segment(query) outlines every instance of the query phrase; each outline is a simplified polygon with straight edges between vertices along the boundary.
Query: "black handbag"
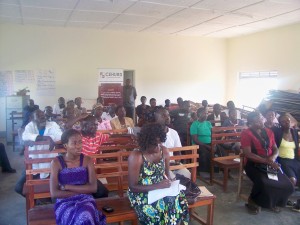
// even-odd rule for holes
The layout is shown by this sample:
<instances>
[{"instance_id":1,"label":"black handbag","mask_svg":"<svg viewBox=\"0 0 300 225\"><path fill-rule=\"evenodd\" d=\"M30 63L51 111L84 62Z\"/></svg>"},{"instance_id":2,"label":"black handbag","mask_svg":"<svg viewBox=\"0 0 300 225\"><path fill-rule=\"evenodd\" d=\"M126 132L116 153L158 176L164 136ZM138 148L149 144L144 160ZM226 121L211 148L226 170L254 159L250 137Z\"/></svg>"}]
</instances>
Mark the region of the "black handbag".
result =
<instances>
[{"instance_id":1,"label":"black handbag","mask_svg":"<svg viewBox=\"0 0 300 225\"><path fill-rule=\"evenodd\" d=\"M197 184L192 181L191 180L191 179L185 177L185 176L178 174L176 174L176 180L179 180L181 185L185 186L186 188L186 190L183 190L184 193L189 204L193 204L198 199L196 198L200 195L201 191Z\"/></svg>"}]
</instances>

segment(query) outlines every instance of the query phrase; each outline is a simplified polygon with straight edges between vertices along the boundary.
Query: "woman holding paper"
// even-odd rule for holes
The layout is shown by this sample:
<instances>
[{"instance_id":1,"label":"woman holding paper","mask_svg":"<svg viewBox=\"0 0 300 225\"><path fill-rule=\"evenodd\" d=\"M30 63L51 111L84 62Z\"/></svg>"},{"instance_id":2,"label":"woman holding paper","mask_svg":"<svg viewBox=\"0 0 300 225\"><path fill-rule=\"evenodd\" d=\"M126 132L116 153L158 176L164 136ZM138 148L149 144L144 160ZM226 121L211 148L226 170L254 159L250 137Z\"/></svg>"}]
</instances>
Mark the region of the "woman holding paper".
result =
<instances>
[{"instance_id":1,"label":"woman holding paper","mask_svg":"<svg viewBox=\"0 0 300 225\"><path fill-rule=\"evenodd\" d=\"M152 224L157 225L170 224L188 224L189 218L187 201L184 194L180 191L177 196L166 196L148 205L148 192L154 190L167 188L171 187L171 183L169 171L169 150L160 144L166 140L166 134L162 126L158 124L149 124L143 126L138 139L140 150L133 151L130 155L128 160L129 184L128 197L138 216L139 222L144 225Z\"/></svg>"}]
</instances>

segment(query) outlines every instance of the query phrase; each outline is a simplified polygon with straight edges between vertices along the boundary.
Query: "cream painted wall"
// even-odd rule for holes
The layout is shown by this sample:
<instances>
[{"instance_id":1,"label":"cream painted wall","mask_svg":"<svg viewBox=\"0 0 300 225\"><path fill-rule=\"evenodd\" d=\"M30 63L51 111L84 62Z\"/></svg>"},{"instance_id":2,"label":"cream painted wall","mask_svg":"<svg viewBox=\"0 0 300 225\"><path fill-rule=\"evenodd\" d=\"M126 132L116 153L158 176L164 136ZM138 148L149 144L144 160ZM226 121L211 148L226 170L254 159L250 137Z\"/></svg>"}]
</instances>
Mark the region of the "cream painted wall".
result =
<instances>
[{"instance_id":1,"label":"cream painted wall","mask_svg":"<svg viewBox=\"0 0 300 225\"><path fill-rule=\"evenodd\" d=\"M228 75L227 90L227 99L235 99L236 93L236 88L238 84L238 72L259 71L268 71L277 70L279 74L278 80L279 84L278 89L283 90L300 90L300 65L299 61L300 57L300 24L296 24L287 26L262 32L237 38L228 39L228 55L227 60L228 66L227 77Z\"/></svg>"},{"instance_id":2,"label":"cream painted wall","mask_svg":"<svg viewBox=\"0 0 300 225\"><path fill-rule=\"evenodd\" d=\"M119 68L135 70L135 76L138 98L143 95L156 98L159 105L168 97L174 103L178 96L194 101L200 102L204 97L213 103L225 101L226 77L226 41L221 39L188 37L117 32L106 32L90 29L29 26L6 24L0 24L0 70L31 69L54 69L56 73L57 91L55 97L44 97L36 96L34 84L30 86L31 96L40 106L53 105L60 95L70 99L79 96L88 99L95 99L97 95L97 68ZM29 85L15 85L15 91Z\"/></svg>"}]
</instances>

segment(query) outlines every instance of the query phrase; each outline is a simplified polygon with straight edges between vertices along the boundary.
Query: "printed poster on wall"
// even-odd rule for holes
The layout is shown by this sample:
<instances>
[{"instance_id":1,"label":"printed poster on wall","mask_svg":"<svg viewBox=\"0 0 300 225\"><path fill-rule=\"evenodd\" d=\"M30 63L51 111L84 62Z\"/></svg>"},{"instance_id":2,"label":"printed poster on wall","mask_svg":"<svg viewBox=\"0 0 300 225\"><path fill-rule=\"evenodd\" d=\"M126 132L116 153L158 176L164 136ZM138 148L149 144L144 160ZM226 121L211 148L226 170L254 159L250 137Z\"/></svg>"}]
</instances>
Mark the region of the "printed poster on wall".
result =
<instances>
[{"instance_id":1,"label":"printed poster on wall","mask_svg":"<svg viewBox=\"0 0 300 225\"><path fill-rule=\"evenodd\" d=\"M36 83L37 85L36 87L37 95L44 96L55 96L56 90L55 74L53 70L41 70L37 71L36 79Z\"/></svg>"},{"instance_id":2,"label":"printed poster on wall","mask_svg":"<svg viewBox=\"0 0 300 225\"><path fill-rule=\"evenodd\" d=\"M11 71L0 71L0 96L8 96L13 94L13 72Z\"/></svg>"},{"instance_id":3,"label":"printed poster on wall","mask_svg":"<svg viewBox=\"0 0 300 225\"><path fill-rule=\"evenodd\" d=\"M14 74L15 76L15 82L18 83L34 83L35 79L34 75L34 71L32 70L15 70Z\"/></svg>"},{"instance_id":4,"label":"printed poster on wall","mask_svg":"<svg viewBox=\"0 0 300 225\"><path fill-rule=\"evenodd\" d=\"M98 72L98 96L101 96L104 100L104 106L108 106L114 103L114 104L119 105L123 103L123 70L121 69L99 69Z\"/></svg>"}]
</instances>

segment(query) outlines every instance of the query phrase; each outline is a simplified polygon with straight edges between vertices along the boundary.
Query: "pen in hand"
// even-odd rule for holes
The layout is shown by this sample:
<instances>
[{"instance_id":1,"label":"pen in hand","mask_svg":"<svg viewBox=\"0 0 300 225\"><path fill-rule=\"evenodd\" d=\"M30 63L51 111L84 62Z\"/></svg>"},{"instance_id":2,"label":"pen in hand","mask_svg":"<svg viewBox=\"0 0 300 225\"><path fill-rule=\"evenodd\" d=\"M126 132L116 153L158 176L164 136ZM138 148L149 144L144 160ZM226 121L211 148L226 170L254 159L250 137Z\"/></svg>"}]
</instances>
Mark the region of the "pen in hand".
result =
<instances>
[{"instance_id":1,"label":"pen in hand","mask_svg":"<svg viewBox=\"0 0 300 225\"><path fill-rule=\"evenodd\" d=\"M169 180L169 179L166 175L165 173L164 175L163 175L165 179Z\"/></svg>"}]
</instances>

